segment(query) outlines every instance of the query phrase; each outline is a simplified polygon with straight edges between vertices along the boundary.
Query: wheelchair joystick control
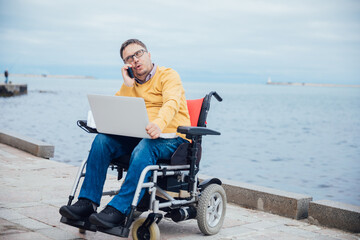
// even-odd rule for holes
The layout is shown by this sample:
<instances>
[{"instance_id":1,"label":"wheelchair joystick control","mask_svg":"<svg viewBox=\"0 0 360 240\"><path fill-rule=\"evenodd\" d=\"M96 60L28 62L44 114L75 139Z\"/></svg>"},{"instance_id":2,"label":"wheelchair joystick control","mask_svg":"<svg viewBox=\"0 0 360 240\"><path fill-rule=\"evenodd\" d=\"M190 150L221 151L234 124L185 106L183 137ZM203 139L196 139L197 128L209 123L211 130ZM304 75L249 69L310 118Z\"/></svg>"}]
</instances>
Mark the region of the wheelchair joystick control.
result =
<instances>
[{"instance_id":1,"label":"wheelchair joystick control","mask_svg":"<svg viewBox=\"0 0 360 240\"><path fill-rule=\"evenodd\" d=\"M195 207L191 206L186 206L188 207L180 207L182 208L172 210L170 214L169 215L174 222L178 222L190 219L192 219L196 218L197 212Z\"/></svg>"}]
</instances>

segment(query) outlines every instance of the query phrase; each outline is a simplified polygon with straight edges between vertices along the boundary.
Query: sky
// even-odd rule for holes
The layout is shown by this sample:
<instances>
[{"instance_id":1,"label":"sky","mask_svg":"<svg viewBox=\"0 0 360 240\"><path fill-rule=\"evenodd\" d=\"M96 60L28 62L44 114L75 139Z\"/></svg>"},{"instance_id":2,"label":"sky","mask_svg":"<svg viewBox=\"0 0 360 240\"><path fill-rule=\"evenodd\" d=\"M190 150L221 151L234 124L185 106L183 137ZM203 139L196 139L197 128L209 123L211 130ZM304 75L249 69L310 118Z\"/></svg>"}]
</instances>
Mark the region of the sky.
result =
<instances>
[{"instance_id":1,"label":"sky","mask_svg":"<svg viewBox=\"0 0 360 240\"><path fill-rule=\"evenodd\" d=\"M0 0L0 72L8 69L10 73L84 75L100 78L121 79L120 70L123 64L119 54L119 48L124 41L131 38L138 38L146 44L154 62L162 66L170 67L178 71L183 81L199 81L253 83L265 83L270 76L273 82L300 82L319 83L360 84L360 1L342 0L294 0L290 1L258 0L184 0L180 1L166 0L143 0L133 1L111 0L96 1L90 0L63 0L59 1L39 0Z\"/></svg>"}]
</instances>

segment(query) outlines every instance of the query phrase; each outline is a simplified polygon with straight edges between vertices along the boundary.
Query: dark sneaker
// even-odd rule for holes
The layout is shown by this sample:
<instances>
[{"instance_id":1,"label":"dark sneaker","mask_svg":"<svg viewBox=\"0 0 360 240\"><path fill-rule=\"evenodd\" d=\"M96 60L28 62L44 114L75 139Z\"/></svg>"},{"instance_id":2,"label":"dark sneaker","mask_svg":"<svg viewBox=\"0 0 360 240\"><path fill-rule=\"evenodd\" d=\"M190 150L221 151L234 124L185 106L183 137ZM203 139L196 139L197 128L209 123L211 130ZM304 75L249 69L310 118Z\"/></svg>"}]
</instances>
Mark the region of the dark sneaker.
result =
<instances>
[{"instance_id":1,"label":"dark sneaker","mask_svg":"<svg viewBox=\"0 0 360 240\"><path fill-rule=\"evenodd\" d=\"M106 208L99 213L95 213L93 214L89 217L89 221L93 224L99 227L106 228L113 228L124 224L126 217L125 215L116 209L108 205Z\"/></svg>"},{"instance_id":2,"label":"dark sneaker","mask_svg":"<svg viewBox=\"0 0 360 240\"><path fill-rule=\"evenodd\" d=\"M61 215L69 219L76 220L81 220L87 218L92 214L96 212L96 207L94 207L94 205L91 200L85 199L79 199L76 203L70 206L62 206L59 211Z\"/></svg>"}]
</instances>

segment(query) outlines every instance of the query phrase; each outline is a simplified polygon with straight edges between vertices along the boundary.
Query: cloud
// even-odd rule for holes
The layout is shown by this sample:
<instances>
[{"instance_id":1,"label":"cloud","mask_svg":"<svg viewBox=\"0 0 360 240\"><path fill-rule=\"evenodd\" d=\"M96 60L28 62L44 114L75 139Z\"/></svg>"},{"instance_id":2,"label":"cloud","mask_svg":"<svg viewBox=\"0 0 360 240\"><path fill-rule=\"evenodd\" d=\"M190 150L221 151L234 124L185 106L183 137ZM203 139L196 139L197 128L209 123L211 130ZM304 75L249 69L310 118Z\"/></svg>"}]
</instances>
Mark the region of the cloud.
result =
<instances>
[{"instance_id":1,"label":"cloud","mask_svg":"<svg viewBox=\"0 0 360 240\"><path fill-rule=\"evenodd\" d=\"M241 75L252 76L255 80L273 72L284 79L289 80L294 77L287 69L292 69L303 79L311 81L320 81L337 80L342 73L347 77L359 81L360 72L352 62L359 62L360 50L360 3L356 1L290 1L237 1L233 0L213 1L171 1L167 0L145 1L89 1L81 0L47 1L43 0L11 1L0 0L0 46L0 66L8 64L3 56L21 56L23 64L44 66L49 65L94 67L99 66L117 67L122 64L119 58L119 48L122 42L129 38L140 38L147 44L155 61L163 65L170 66L185 72L195 72L219 74L225 69L234 76ZM323 71L328 68L328 76L321 79L311 79L314 71Z\"/></svg>"}]
</instances>

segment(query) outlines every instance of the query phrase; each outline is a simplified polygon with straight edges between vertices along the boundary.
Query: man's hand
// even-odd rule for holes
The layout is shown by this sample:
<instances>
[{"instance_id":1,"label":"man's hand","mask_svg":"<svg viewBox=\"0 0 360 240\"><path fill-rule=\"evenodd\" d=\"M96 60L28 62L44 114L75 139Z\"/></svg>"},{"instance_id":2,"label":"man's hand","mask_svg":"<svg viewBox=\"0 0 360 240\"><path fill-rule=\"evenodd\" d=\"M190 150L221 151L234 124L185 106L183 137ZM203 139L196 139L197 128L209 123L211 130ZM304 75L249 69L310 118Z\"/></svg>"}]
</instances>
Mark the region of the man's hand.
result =
<instances>
[{"instance_id":1,"label":"man's hand","mask_svg":"<svg viewBox=\"0 0 360 240\"><path fill-rule=\"evenodd\" d=\"M147 133L152 139L156 139L160 137L161 130L160 129L158 125L154 123L150 122L147 126L146 129Z\"/></svg>"},{"instance_id":2,"label":"man's hand","mask_svg":"<svg viewBox=\"0 0 360 240\"><path fill-rule=\"evenodd\" d=\"M133 66L130 64L126 64L121 68L123 69L121 69L124 82L125 85L129 87L133 87L135 82L135 79L130 78L130 76L128 74L127 69Z\"/></svg>"}]
</instances>

